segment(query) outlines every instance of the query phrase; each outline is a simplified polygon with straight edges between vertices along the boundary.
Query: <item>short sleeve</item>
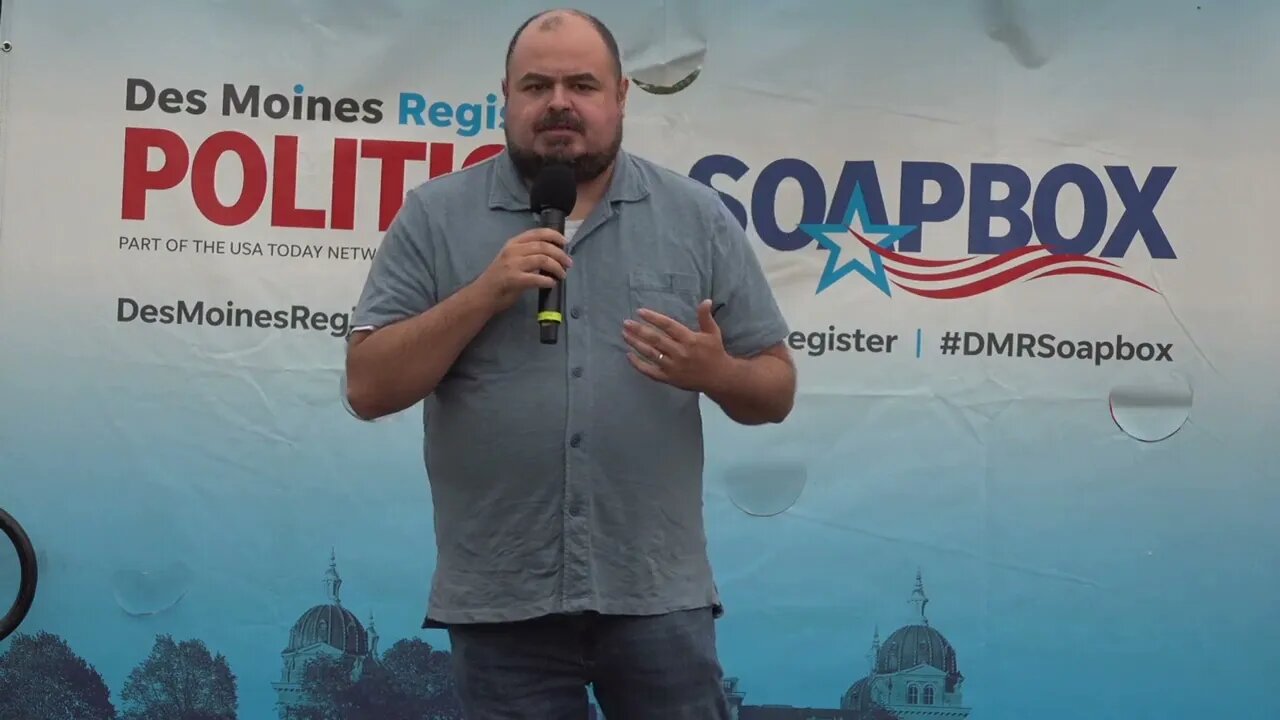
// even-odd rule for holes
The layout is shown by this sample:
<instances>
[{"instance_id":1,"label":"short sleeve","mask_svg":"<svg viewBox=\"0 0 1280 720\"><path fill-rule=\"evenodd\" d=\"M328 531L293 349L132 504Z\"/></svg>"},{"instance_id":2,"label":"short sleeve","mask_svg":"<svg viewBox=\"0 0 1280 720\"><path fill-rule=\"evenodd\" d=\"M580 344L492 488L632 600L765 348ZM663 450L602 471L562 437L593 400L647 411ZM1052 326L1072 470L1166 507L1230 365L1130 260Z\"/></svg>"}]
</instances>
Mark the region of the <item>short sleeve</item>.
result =
<instances>
[{"instance_id":1,"label":"short sleeve","mask_svg":"<svg viewBox=\"0 0 1280 720\"><path fill-rule=\"evenodd\" d=\"M786 339L788 326L762 268L745 232L718 197L713 200L715 207L711 214L711 233L713 248L712 306L715 320L721 331L726 350L736 357L750 357Z\"/></svg>"},{"instance_id":2,"label":"short sleeve","mask_svg":"<svg viewBox=\"0 0 1280 720\"><path fill-rule=\"evenodd\" d=\"M430 229L423 200L411 191L385 234L374 256L351 322L352 332L380 328L422 313L431 308L437 300L436 284L430 260Z\"/></svg>"}]
</instances>

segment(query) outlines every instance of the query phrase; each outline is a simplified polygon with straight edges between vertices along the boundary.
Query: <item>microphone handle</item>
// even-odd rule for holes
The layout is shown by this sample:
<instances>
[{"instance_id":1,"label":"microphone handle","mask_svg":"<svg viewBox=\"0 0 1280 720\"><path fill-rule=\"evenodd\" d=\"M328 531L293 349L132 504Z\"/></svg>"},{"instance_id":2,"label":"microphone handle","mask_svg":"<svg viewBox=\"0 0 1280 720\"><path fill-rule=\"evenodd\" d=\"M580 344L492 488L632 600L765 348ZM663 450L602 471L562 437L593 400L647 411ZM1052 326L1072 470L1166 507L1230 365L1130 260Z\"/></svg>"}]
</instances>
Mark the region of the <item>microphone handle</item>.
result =
<instances>
[{"instance_id":1,"label":"microphone handle","mask_svg":"<svg viewBox=\"0 0 1280 720\"><path fill-rule=\"evenodd\" d=\"M558 330L563 321L563 282L556 282L553 288L539 290L539 299L537 316L540 332L540 343L545 344L556 344L558 340ZM565 228L565 214L554 208L547 208L538 213L539 227L552 228L563 235Z\"/></svg>"}]
</instances>

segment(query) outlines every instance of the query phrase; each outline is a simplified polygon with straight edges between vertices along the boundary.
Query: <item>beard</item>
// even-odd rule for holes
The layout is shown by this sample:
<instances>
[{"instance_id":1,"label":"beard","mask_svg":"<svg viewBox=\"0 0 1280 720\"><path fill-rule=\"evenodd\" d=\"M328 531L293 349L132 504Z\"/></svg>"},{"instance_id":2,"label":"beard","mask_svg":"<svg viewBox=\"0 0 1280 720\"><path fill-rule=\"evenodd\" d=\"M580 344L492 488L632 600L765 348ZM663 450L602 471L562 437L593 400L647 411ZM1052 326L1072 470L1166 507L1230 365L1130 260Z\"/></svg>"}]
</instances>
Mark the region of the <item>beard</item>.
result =
<instances>
[{"instance_id":1,"label":"beard","mask_svg":"<svg viewBox=\"0 0 1280 720\"><path fill-rule=\"evenodd\" d=\"M541 154L530 147L523 147L514 141L509 127L505 130L507 151L517 171L525 181L532 181L545 166L552 165L565 165L571 169L577 182L586 183L599 177L611 166L620 150L622 141L622 123L619 117L613 140L608 147L599 151L585 151L574 155L566 146L553 148ZM579 132L583 129L581 122L567 113L550 113L533 126L535 132L553 129L567 129Z\"/></svg>"}]
</instances>

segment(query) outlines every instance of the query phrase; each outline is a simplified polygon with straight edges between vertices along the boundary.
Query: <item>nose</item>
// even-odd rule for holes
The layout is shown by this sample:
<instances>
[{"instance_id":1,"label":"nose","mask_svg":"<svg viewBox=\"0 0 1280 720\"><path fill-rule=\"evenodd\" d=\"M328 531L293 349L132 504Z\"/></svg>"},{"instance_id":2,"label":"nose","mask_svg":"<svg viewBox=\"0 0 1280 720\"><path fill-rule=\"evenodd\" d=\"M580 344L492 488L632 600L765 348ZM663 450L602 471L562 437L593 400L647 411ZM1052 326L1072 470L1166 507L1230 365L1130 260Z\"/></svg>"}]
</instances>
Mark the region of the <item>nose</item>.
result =
<instances>
[{"instance_id":1,"label":"nose","mask_svg":"<svg viewBox=\"0 0 1280 720\"><path fill-rule=\"evenodd\" d=\"M556 109L564 109L570 107L569 98L569 94L565 87L558 83L554 85L549 103L550 107Z\"/></svg>"}]
</instances>

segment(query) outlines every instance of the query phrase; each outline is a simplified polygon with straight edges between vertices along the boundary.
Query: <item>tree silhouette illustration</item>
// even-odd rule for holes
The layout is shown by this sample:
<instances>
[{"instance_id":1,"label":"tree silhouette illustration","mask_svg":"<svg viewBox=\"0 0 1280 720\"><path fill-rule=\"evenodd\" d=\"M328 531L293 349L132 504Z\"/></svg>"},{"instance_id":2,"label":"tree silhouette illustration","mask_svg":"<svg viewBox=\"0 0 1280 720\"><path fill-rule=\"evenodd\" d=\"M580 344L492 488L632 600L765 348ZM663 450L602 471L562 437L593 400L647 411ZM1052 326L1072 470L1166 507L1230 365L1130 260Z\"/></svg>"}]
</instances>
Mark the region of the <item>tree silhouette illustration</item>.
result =
<instances>
[{"instance_id":1,"label":"tree silhouette illustration","mask_svg":"<svg viewBox=\"0 0 1280 720\"><path fill-rule=\"evenodd\" d=\"M225 657L211 653L203 641L196 639L175 642L170 635L158 635L149 656L130 673L121 694L124 708L122 720L236 720L238 703L236 680Z\"/></svg>"},{"instance_id":2,"label":"tree silhouette illustration","mask_svg":"<svg viewBox=\"0 0 1280 720\"><path fill-rule=\"evenodd\" d=\"M309 704L288 709L287 720L462 720L463 716L455 696L449 665L449 653L433 649L430 644L418 639L403 639L394 644L376 662L351 656L322 656L309 661L303 671L301 690Z\"/></svg>"},{"instance_id":3,"label":"tree silhouette illustration","mask_svg":"<svg viewBox=\"0 0 1280 720\"><path fill-rule=\"evenodd\" d=\"M18 634L11 637L9 650L0 657L0 720L116 720L116 711L110 699L110 692L99 673L75 653L63 639L46 631L33 635Z\"/></svg>"},{"instance_id":4,"label":"tree silhouette illustration","mask_svg":"<svg viewBox=\"0 0 1280 720\"><path fill-rule=\"evenodd\" d=\"M430 644L420 639L401 639L383 654L382 667L392 677L392 684L399 694L408 720L463 720L463 715L457 697L451 669L451 657L449 652L434 649Z\"/></svg>"}]
</instances>

